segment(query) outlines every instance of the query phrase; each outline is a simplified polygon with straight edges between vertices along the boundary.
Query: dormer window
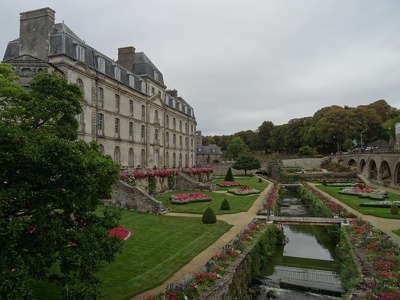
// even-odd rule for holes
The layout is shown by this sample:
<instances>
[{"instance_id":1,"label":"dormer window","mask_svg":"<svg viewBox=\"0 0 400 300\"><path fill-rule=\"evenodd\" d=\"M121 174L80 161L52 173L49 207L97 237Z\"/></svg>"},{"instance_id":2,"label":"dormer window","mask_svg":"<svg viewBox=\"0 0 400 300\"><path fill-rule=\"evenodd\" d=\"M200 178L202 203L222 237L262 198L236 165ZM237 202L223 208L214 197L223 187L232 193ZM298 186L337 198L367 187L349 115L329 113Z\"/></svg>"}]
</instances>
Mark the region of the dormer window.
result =
<instances>
[{"instance_id":1,"label":"dormer window","mask_svg":"<svg viewBox=\"0 0 400 300\"><path fill-rule=\"evenodd\" d=\"M114 67L114 71L115 79L120 81L121 79L121 69L117 67Z\"/></svg>"},{"instance_id":2,"label":"dormer window","mask_svg":"<svg viewBox=\"0 0 400 300\"><path fill-rule=\"evenodd\" d=\"M76 59L81 61L84 62L85 60L85 50L82 46L78 45L76 47Z\"/></svg>"},{"instance_id":3,"label":"dormer window","mask_svg":"<svg viewBox=\"0 0 400 300\"><path fill-rule=\"evenodd\" d=\"M101 57L97 57L97 62L99 71L105 73L105 59Z\"/></svg>"},{"instance_id":4,"label":"dormer window","mask_svg":"<svg viewBox=\"0 0 400 300\"><path fill-rule=\"evenodd\" d=\"M144 93L146 93L146 85L145 81L141 80L141 91Z\"/></svg>"},{"instance_id":5,"label":"dormer window","mask_svg":"<svg viewBox=\"0 0 400 300\"><path fill-rule=\"evenodd\" d=\"M129 75L128 79L129 77L129 84L133 89L135 86L135 77L133 75Z\"/></svg>"}]
</instances>

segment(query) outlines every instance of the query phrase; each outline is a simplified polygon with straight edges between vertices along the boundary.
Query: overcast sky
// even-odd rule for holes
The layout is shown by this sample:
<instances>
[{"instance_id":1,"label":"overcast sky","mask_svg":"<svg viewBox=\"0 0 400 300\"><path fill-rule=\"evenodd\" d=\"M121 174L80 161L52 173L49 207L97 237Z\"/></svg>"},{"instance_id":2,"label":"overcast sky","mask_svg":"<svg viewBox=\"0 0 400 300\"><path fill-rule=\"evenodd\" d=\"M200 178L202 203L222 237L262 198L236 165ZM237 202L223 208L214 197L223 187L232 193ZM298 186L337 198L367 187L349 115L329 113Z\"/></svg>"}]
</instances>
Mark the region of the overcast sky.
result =
<instances>
[{"instance_id":1,"label":"overcast sky","mask_svg":"<svg viewBox=\"0 0 400 300\"><path fill-rule=\"evenodd\" d=\"M204 135L228 135L244 130L257 130L263 121L271 121L276 125L286 124L290 119L311 116L322 107L336 105L353 107L384 99L393 107L400 108L400 0L392 0L193 0L98 0L94 1L0 0L0 59L2 59L8 42L19 37L19 13L48 6L56 11L56 23L63 22L90 46L116 60L118 47L134 46L137 52L144 52L164 75L164 81L168 89L175 89L194 109L198 124L197 128Z\"/></svg>"}]
</instances>

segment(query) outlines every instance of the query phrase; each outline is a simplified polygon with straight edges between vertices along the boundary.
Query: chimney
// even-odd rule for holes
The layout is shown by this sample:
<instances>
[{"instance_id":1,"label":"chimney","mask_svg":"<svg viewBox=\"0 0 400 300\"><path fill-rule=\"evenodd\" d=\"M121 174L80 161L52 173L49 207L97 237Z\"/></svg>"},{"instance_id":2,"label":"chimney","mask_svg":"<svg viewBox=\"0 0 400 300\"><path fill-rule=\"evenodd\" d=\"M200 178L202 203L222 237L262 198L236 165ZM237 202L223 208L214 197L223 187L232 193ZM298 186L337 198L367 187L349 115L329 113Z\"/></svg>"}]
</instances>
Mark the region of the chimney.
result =
<instances>
[{"instance_id":1,"label":"chimney","mask_svg":"<svg viewBox=\"0 0 400 300\"><path fill-rule=\"evenodd\" d=\"M131 72L133 72L133 68L135 61L135 48L131 46L130 47L118 48L118 59L117 63L119 64L126 69Z\"/></svg>"},{"instance_id":2,"label":"chimney","mask_svg":"<svg viewBox=\"0 0 400 300\"><path fill-rule=\"evenodd\" d=\"M43 60L47 60L50 46L50 34L52 33L55 22L55 11L47 7L40 9L20 13L20 44L19 55L27 54Z\"/></svg>"}]
</instances>

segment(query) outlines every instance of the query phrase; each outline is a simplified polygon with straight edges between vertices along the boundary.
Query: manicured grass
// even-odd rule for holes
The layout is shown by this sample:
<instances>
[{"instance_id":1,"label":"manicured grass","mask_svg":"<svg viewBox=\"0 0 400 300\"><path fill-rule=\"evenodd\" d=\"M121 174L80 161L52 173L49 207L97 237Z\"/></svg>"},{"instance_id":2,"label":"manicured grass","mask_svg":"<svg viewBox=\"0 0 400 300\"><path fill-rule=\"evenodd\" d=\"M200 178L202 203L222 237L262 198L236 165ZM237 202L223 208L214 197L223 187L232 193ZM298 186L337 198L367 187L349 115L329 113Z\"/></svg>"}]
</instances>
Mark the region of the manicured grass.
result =
<instances>
[{"instance_id":1,"label":"manicured grass","mask_svg":"<svg viewBox=\"0 0 400 300\"><path fill-rule=\"evenodd\" d=\"M400 229L396 230L393 230L394 233L400 236Z\"/></svg>"},{"instance_id":2,"label":"manicured grass","mask_svg":"<svg viewBox=\"0 0 400 300\"><path fill-rule=\"evenodd\" d=\"M360 207L359 204L364 203L378 201L365 198L360 198L356 196L349 195L339 194L340 187L329 187L322 185L317 185L317 188L325 192L356 210L364 214L384 218L396 219L400 219L400 215L394 215L390 214L390 208L365 207ZM396 201L400 199L400 195L395 194L391 193L388 193L389 198L384 199L390 201Z\"/></svg>"},{"instance_id":3,"label":"manicured grass","mask_svg":"<svg viewBox=\"0 0 400 300\"><path fill-rule=\"evenodd\" d=\"M211 207L216 215L223 214L230 214L247 211L252 205L257 198L258 198L259 194L256 194L248 196L235 196L231 194L224 193L206 192L201 192L209 196L213 199L207 202L198 202L186 204L174 204L170 202L170 197L175 194L181 194L190 193L194 191L176 191L167 194L155 196L154 198L160 201L162 201L163 205L170 207L170 212L183 213L190 213L203 214L207 207ZM225 210L223 211L220 210L221 204L224 199L228 200L231 209L228 211Z\"/></svg>"},{"instance_id":4,"label":"manicured grass","mask_svg":"<svg viewBox=\"0 0 400 300\"><path fill-rule=\"evenodd\" d=\"M238 187L217 187L217 192L201 192L213 198L208 202L201 202L186 204L172 204L170 200L171 196L175 194L182 194L194 192L181 190L175 191L171 193L155 196L154 198L160 201L162 201L163 205L168 206L171 208L170 212L203 214L207 207L211 207L216 215L223 214L232 214L247 211L252 205L259 195L257 194L246 196L236 196L230 193L220 193L229 189ZM268 185L270 183L264 180L260 183L258 181L258 177L244 177L235 177L235 181L247 186L259 190L261 193ZM231 209L228 211L220 211L221 204L224 199L228 200ZM217 179L212 182L214 184L224 181L223 177Z\"/></svg>"},{"instance_id":5,"label":"manicured grass","mask_svg":"<svg viewBox=\"0 0 400 300\"><path fill-rule=\"evenodd\" d=\"M117 255L115 262L106 265L99 274L103 284L104 299L126 299L162 284L166 280L185 265L190 262L192 258L205 249L232 227L225 222L219 221L215 224L201 224L201 218L185 217L175 217L164 215L159 216L143 214L134 212L122 211L121 226L131 231L131 236L124 242L123 253ZM39 294L34 295L39 299L45 299L46 290L42 290L43 296Z\"/></svg>"}]
</instances>

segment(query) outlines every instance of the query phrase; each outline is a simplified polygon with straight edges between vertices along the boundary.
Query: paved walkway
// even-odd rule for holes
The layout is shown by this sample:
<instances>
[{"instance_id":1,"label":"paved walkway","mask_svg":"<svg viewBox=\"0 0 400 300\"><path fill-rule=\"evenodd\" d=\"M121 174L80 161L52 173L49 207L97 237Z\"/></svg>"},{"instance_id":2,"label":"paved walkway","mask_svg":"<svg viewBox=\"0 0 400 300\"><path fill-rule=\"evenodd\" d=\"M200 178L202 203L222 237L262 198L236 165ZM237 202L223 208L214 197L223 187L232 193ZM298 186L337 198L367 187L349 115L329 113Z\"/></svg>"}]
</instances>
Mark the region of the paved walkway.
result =
<instances>
[{"instance_id":1,"label":"paved walkway","mask_svg":"<svg viewBox=\"0 0 400 300\"><path fill-rule=\"evenodd\" d=\"M233 227L210 246L195 257L186 265L161 285L136 296L130 299L133 300L141 300L150 295L154 295L162 292L171 284L175 284L184 279L186 275L195 273L199 271L221 248L227 244L247 226L253 219L257 217L257 213L268 193L273 186L271 182L268 187L263 191L248 211L235 214L218 215L216 219L225 221L229 224L233 225ZM332 200L340 204L351 212L364 220L369 221L374 227L378 228L394 239L400 242L400 237L392 232L392 230L400 229L400 220L396 219L385 219L362 214L322 191L318 189L318 190ZM400 190L396 190L379 186L375 186L366 179L362 178L370 186L377 188L384 189L390 192L395 193L400 195ZM168 213L168 215L175 216L202 217L202 214L172 213ZM312 184L315 188L315 184Z\"/></svg>"}]
</instances>

